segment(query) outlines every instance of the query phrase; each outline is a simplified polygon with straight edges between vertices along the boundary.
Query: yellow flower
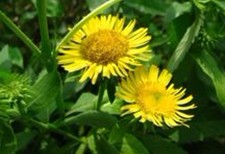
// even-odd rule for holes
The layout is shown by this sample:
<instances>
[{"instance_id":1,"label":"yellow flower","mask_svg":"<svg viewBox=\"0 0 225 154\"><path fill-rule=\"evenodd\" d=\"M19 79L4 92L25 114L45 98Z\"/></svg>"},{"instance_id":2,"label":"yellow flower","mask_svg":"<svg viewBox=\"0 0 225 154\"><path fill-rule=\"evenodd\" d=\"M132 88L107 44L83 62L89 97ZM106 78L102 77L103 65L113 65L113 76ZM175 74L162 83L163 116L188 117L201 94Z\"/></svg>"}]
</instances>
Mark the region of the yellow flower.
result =
<instances>
[{"instance_id":1,"label":"yellow flower","mask_svg":"<svg viewBox=\"0 0 225 154\"><path fill-rule=\"evenodd\" d=\"M140 119L140 122L144 122L149 121L153 122L157 126L163 126L164 123L170 127L181 125L188 126L185 122L191 119L194 116L182 112L197 107L193 104L185 105L193 99L192 95L184 98L185 93L185 89L181 88L175 89L173 84L169 84L169 83L173 75L164 69L160 74L158 66L152 65L149 70L143 67L137 67L134 72L129 72L128 77L124 78L119 85L119 89L116 95L124 100L129 103L125 105L120 109L123 111L123 115L133 113L134 117Z\"/></svg>"},{"instance_id":2,"label":"yellow flower","mask_svg":"<svg viewBox=\"0 0 225 154\"><path fill-rule=\"evenodd\" d=\"M148 43L151 38L147 33L147 28L140 28L134 31L134 27L136 22L135 20L130 21L125 27L125 18L119 19L118 16L113 16L111 15L105 16L104 15L99 17L94 17L85 24L81 29L76 32L67 44L60 46L58 58L58 63L62 65L63 68L69 72L84 70L79 82L82 82L88 78L92 79L92 84L95 84L98 76L101 75L104 77L110 78L110 76L118 76L122 77L127 76L127 71L132 70L134 66L139 66L141 65L140 61L145 61L149 60L150 56L148 48Z\"/></svg>"}]
</instances>

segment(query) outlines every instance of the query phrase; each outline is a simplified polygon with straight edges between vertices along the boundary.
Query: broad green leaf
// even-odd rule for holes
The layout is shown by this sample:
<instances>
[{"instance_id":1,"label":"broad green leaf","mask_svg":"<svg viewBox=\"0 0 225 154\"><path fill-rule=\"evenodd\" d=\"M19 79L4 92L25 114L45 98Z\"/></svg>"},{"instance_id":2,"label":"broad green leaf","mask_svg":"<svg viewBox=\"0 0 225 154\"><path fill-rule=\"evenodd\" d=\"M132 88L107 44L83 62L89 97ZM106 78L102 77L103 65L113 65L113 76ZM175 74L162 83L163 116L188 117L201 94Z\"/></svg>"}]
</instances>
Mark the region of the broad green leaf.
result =
<instances>
[{"instance_id":1,"label":"broad green leaf","mask_svg":"<svg viewBox=\"0 0 225 154\"><path fill-rule=\"evenodd\" d=\"M6 121L1 118L0 121L0 153L3 154L14 154L16 151L17 147L17 143L15 135L12 128L7 121Z\"/></svg>"},{"instance_id":2,"label":"broad green leaf","mask_svg":"<svg viewBox=\"0 0 225 154\"><path fill-rule=\"evenodd\" d=\"M77 101L66 114L67 115L73 114L73 113L86 111L90 110L94 110L95 109L97 105L97 101L98 97L95 95L91 93L83 93L79 98Z\"/></svg>"},{"instance_id":3,"label":"broad green leaf","mask_svg":"<svg viewBox=\"0 0 225 154\"><path fill-rule=\"evenodd\" d=\"M173 2L169 8L167 9L165 17L165 22L168 23L170 22L174 19L182 15L183 14L191 11L192 6L191 2L182 2L184 3Z\"/></svg>"},{"instance_id":4,"label":"broad green leaf","mask_svg":"<svg viewBox=\"0 0 225 154\"><path fill-rule=\"evenodd\" d=\"M187 154L187 152L186 152L181 148L177 145L171 141L167 139L160 137L162 136L154 135L144 135L146 136L142 136L142 139L144 144L149 150L152 154Z\"/></svg>"},{"instance_id":5,"label":"broad green leaf","mask_svg":"<svg viewBox=\"0 0 225 154\"><path fill-rule=\"evenodd\" d=\"M222 72L218 66L217 62L216 61L208 52L204 50L205 51L197 52L194 55L195 60L201 68L204 73L209 76L209 77L212 81L214 85L216 92L218 98L221 105L225 108L225 93L224 89L225 81L225 76L224 72Z\"/></svg>"},{"instance_id":6,"label":"broad green leaf","mask_svg":"<svg viewBox=\"0 0 225 154\"><path fill-rule=\"evenodd\" d=\"M69 125L74 123L77 124L82 125L86 125L99 128L103 128L102 127L110 129L116 124L117 120L116 118L106 113L98 111L86 111L88 112L84 112L77 115L68 117L64 119L63 125Z\"/></svg>"},{"instance_id":7,"label":"broad green leaf","mask_svg":"<svg viewBox=\"0 0 225 154\"><path fill-rule=\"evenodd\" d=\"M32 99L28 105L28 111L32 117L39 113L42 117L41 119L46 121L51 113L55 110L56 106L55 100L57 96L60 92L60 84L61 82L58 73L54 71L48 74L47 74L41 78L38 82L33 85L32 89L35 96ZM44 119L43 115L47 116Z\"/></svg>"},{"instance_id":8,"label":"broad green leaf","mask_svg":"<svg viewBox=\"0 0 225 154\"><path fill-rule=\"evenodd\" d=\"M173 54L168 63L168 69L172 72L178 67L180 63L183 59L191 46L192 43L194 42L195 38L198 34L203 21L202 20L202 14L199 14L196 18L194 22L186 31L183 37L179 43Z\"/></svg>"},{"instance_id":9,"label":"broad green leaf","mask_svg":"<svg viewBox=\"0 0 225 154\"><path fill-rule=\"evenodd\" d=\"M121 113L121 106L123 105L123 101L119 99L115 99L113 103L109 102L108 102L103 105L102 104L101 111L106 112L110 114L117 114L117 115Z\"/></svg>"},{"instance_id":10,"label":"broad green leaf","mask_svg":"<svg viewBox=\"0 0 225 154\"><path fill-rule=\"evenodd\" d=\"M122 144L120 153L123 154L149 154L148 150L146 148L141 141L136 138L136 137L132 135L127 133L127 134L124 135Z\"/></svg>"},{"instance_id":11,"label":"broad green leaf","mask_svg":"<svg viewBox=\"0 0 225 154\"><path fill-rule=\"evenodd\" d=\"M161 16L165 15L166 6L165 3L164 4L162 0L150 0L152 1L147 0L143 0L139 1L135 0L124 0L124 4L129 7L138 11L145 14L158 15L163 15Z\"/></svg>"},{"instance_id":12,"label":"broad green leaf","mask_svg":"<svg viewBox=\"0 0 225 154\"><path fill-rule=\"evenodd\" d=\"M123 131L123 129L118 126L120 125L115 125L111 130L108 140L109 143L112 144L117 144L121 145L123 137L124 137L125 131L124 129Z\"/></svg>"}]
</instances>

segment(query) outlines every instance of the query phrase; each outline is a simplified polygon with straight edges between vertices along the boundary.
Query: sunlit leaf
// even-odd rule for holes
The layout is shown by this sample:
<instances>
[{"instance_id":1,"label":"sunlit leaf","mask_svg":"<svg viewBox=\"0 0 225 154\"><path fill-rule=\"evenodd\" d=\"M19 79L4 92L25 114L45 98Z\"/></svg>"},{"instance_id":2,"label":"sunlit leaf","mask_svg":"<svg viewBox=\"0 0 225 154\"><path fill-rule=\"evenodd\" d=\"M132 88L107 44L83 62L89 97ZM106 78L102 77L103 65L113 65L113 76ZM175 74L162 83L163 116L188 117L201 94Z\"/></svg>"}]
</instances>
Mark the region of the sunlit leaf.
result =
<instances>
[{"instance_id":1,"label":"sunlit leaf","mask_svg":"<svg viewBox=\"0 0 225 154\"><path fill-rule=\"evenodd\" d=\"M95 109L97 105L97 101L98 97L96 95L89 93L83 93L79 98L77 101L71 108L67 113L66 115L68 115L72 114L76 112L81 112L90 110L94 110Z\"/></svg>"},{"instance_id":2,"label":"sunlit leaf","mask_svg":"<svg viewBox=\"0 0 225 154\"><path fill-rule=\"evenodd\" d=\"M101 108L102 111L107 112L111 114L120 114L121 112L121 108L123 104L123 101L118 99L115 99L114 102L110 103L112 102L108 102L104 104Z\"/></svg>"}]
</instances>

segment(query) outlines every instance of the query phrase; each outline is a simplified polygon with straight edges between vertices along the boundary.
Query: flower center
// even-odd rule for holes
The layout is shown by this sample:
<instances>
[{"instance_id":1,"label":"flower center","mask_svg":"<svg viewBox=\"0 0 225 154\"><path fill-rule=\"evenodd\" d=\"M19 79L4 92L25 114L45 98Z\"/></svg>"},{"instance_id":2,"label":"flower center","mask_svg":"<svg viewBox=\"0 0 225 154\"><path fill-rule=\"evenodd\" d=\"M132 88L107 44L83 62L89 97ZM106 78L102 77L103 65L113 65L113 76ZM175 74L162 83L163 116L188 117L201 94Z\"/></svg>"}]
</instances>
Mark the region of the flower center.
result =
<instances>
[{"instance_id":1,"label":"flower center","mask_svg":"<svg viewBox=\"0 0 225 154\"><path fill-rule=\"evenodd\" d=\"M137 98L137 104L139 104L143 111L147 114L147 113L151 113L157 115L161 115L165 116L175 112L176 106L176 102L175 98L166 91L166 88L158 85L155 85L151 83L143 84L145 85L141 85L138 91Z\"/></svg>"},{"instance_id":2,"label":"flower center","mask_svg":"<svg viewBox=\"0 0 225 154\"><path fill-rule=\"evenodd\" d=\"M111 62L117 62L117 61L119 58L124 56L128 50L128 39L122 35L112 30L101 30L97 32L90 35L82 41L81 48L81 53L84 58L91 61L96 63L105 65Z\"/></svg>"}]
</instances>

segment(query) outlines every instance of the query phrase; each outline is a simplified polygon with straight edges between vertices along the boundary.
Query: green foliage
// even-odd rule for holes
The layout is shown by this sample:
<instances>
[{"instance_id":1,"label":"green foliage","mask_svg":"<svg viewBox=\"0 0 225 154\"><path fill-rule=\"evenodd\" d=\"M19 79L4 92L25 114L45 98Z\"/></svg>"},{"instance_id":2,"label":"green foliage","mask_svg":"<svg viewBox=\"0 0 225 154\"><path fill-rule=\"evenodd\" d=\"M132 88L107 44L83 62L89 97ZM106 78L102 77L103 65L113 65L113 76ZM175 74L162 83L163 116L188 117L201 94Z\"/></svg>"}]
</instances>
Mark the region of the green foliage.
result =
<instances>
[{"instance_id":1,"label":"green foliage","mask_svg":"<svg viewBox=\"0 0 225 154\"><path fill-rule=\"evenodd\" d=\"M48 153L67 154L73 153L80 154L90 153L99 154L175 154L202 153L206 154L215 153L224 153L225 141L225 90L225 62L225 0L194 0L190 1L166 0L116 0L112 1L102 0L76 0L72 1L66 0L33 0L31 1L0 1L0 116L0 154ZM192 94L197 108L190 112L195 117L188 122L189 128L183 126L174 128L156 127L150 122L140 123L132 116L121 116L121 108L124 104L123 100L117 98L115 94L118 89L118 83L122 80L116 77L98 80L96 85L92 85L89 80L79 84L79 80L82 71L67 73L58 65L56 57L59 44L65 43L79 28L93 16L99 14L111 14L125 16L128 23L130 19L137 19L137 27L149 27L148 33L153 37L149 44L153 53L151 60L145 63L146 67L155 64L163 68L168 68L173 74L173 82L176 87L182 86L187 89L187 94ZM68 26L73 29L68 31Z\"/></svg>"},{"instance_id":2,"label":"green foliage","mask_svg":"<svg viewBox=\"0 0 225 154\"><path fill-rule=\"evenodd\" d=\"M224 72L221 71L217 64L216 60L206 51L202 51L202 52L195 53L195 58L198 64L204 72L205 73L209 76L213 83L216 91L217 96L219 100L219 102L224 108L225 106L225 91L222 89L224 89L225 81L225 76Z\"/></svg>"},{"instance_id":3,"label":"green foliage","mask_svg":"<svg viewBox=\"0 0 225 154\"><path fill-rule=\"evenodd\" d=\"M13 131L13 129L10 125L9 122L1 118L0 119L0 149L1 153L3 153L12 154L16 152L17 148L17 141L15 135Z\"/></svg>"},{"instance_id":4,"label":"green foliage","mask_svg":"<svg viewBox=\"0 0 225 154\"><path fill-rule=\"evenodd\" d=\"M125 134L123 138L121 149L121 153L124 154L130 153L131 154L143 153L144 154L149 154L149 153L145 146L134 136L130 134Z\"/></svg>"}]
</instances>

